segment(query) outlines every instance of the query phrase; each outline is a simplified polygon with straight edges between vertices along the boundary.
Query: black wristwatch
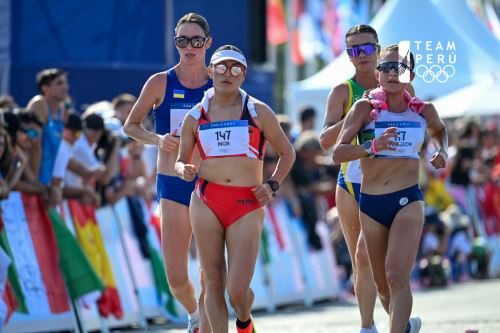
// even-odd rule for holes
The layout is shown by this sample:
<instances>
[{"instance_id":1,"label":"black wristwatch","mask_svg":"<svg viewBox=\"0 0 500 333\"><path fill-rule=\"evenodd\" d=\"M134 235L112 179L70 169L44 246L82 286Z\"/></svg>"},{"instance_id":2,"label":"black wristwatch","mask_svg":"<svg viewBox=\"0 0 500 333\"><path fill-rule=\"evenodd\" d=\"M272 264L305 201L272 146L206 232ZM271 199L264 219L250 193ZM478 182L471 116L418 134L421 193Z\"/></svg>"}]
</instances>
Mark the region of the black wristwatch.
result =
<instances>
[{"instance_id":1,"label":"black wristwatch","mask_svg":"<svg viewBox=\"0 0 500 333\"><path fill-rule=\"evenodd\" d=\"M280 185L277 181L270 179L265 182L270 186L270 187L273 193L272 194L273 197L276 197L276 193L279 189Z\"/></svg>"},{"instance_id":2,"label":"black wristwatch","mask_svg":"<svg viewBox=\"0 0 500 333\"><path fill-rule=\"evenodd\" d=\"M372 146L372 140L368 140L363 143L363 148L366 153L367 153L370 158L374 157L376 155L373 153Z\"/></svg>"}]
</instances>

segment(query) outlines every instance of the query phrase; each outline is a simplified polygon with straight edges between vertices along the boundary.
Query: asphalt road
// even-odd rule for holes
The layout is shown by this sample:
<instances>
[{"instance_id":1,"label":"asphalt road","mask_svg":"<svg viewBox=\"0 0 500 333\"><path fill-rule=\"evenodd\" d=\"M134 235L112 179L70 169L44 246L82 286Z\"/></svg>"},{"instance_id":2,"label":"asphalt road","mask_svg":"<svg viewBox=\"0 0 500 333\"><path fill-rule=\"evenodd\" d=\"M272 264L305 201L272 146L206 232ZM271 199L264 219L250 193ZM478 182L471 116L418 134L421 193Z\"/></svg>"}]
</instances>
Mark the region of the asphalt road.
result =
<instances>
[{"instance_id":1,"label":"asphalt road","mask_svg":"<svg viewBox=\"0 0 500 333\"><path fill-rule=\"evenodd\" d=\"M413 313L420 315L423 320L422 333L463 333L467 330L476 330L480 333L500 333L500 279L495 280L477 281L454 285L443 289L433 289L415 292ZM354 299L350 298L318 304L310 308L305 308L298 305L280 309L274 313L255 313L254 317L258 333L359 333L359 317L357 307ZM377 302L375 320L380 333L388 333L388 319L381 305ZM186 328L175 327L168 325L153 325L146 331L157 333L186 333ZM229 324L229 333L236 333L233 318ZM139 329L127 332L139 332Z\"/></svg>"}]
</instances>

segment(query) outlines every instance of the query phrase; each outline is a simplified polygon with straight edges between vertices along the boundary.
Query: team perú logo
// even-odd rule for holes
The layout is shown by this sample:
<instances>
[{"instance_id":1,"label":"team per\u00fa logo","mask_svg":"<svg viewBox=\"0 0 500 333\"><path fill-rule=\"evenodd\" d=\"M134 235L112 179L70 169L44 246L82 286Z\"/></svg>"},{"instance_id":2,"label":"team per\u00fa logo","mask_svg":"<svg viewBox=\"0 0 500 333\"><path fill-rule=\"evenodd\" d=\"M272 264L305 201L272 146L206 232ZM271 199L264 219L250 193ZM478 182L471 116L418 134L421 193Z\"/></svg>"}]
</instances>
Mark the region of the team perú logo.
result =
<instances>
[{"instance_id":1,"label":"team per\u00fa logo","mask_svg":"<svg viewBox=\"0 0 500 333\"><path fill-rule=\"evenodd\" d=\"M455 75L456 53L456 46L454 41L412 41L407 40L399 42L399 55L400 61L404 61L409 64L409 50L413 52L415 60L415 67L414 71L417 76L421 78L424 82L429 83L435 82L442 83L446 82ZM406 71L400 75L400 82L410 83L410 72Z\"/></svg>"}]
</instances>

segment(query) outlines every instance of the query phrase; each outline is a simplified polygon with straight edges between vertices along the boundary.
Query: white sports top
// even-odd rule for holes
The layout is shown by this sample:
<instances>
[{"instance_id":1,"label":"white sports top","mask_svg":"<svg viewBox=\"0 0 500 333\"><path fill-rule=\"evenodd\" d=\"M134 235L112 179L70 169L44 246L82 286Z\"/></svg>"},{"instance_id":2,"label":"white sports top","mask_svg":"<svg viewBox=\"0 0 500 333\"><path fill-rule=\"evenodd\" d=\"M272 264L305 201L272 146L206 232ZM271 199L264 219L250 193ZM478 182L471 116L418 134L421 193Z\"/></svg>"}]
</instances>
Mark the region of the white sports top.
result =
<instances>
[{"instance_id":1,"label":"white sports top","mask_svg":"<svg viewBox=\"0 0 500 333\"><path fill-rule=\"evenodd\" d=\"M407 110L401 113L396 113L385 110L380 110L379 116L374 120L365 126L361 132L361 137L366 141L369 132L372 132L375 139L379 138L386 129L392 127L396 127L398 136L394 141L399 143L398 149L395 151L386 150L378 152L375 157L386 158L405 158L420 159L419 153L424 141L427 125L427 121L422 115L415 112L408 108Z\"/></svg>"}]
</instances>

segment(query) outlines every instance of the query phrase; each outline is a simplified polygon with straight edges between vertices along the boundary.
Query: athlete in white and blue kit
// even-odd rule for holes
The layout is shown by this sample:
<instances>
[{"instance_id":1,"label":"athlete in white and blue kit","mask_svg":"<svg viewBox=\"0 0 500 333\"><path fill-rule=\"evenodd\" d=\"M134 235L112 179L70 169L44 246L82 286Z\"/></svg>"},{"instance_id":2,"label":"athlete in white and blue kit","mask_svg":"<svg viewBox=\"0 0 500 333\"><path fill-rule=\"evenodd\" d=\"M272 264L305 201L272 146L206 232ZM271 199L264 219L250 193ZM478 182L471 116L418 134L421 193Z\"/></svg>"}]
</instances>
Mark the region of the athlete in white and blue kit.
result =
<instances>
[{"instance_id":1,"label":"athlete in white and blue kit","mask_svg":"<svg viewBox=\"0 0 500 333\"><path fill-rule=\"evenodd\" d=\"M431 137L437 150L430 162L437 169L446 167L448 142L446 128L432 103L425 103L410 95L406 90L410 83L401 83L399 75L409 70L411 80L415 76L413 71L414 63L413 55L400 60L397 45L392 45L382 50L377 66L380 88L371 91L368 99L360 99L346 117L333 154L334 161L338 163L360 159L363 176L361 186L359 203L361 224L375 283L381 301L390 318L390 333L418 332L422 324L419 317L409 319L412 307L412 297L410 285L410 273L414 264L424 220L424 205L421 191L418 186L419 164L419 153L424 140L426 130ZM357 136L361 144L353 145L352 140Z\"/></svg>"}]
</instances>

